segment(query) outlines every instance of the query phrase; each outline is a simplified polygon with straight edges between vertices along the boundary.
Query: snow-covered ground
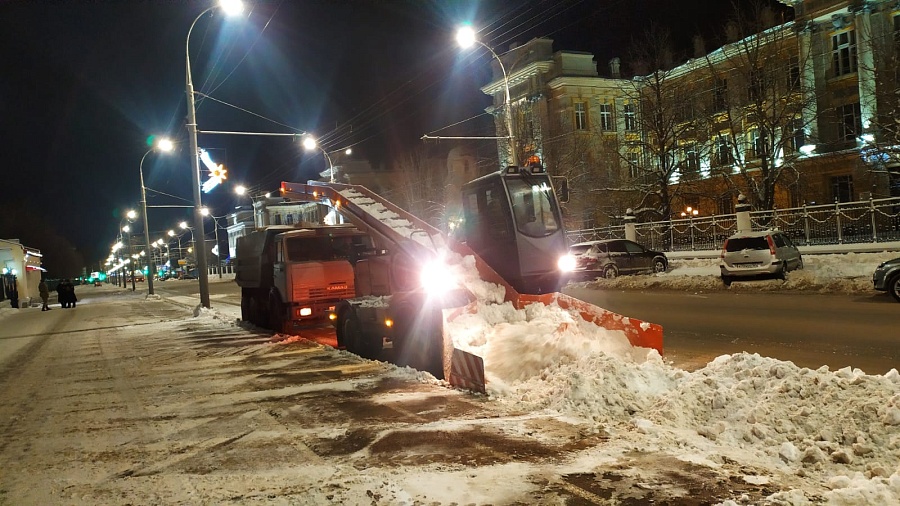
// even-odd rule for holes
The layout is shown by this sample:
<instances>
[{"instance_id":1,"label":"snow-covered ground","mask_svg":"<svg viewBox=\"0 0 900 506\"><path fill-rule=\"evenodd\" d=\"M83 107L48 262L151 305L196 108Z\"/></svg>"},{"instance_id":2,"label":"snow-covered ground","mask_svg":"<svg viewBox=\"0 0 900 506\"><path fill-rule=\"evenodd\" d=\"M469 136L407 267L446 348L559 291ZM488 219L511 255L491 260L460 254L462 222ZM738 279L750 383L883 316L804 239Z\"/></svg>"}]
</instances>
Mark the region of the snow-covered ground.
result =
<instances>
[{"instance_id":1,"label":"snow-covered ground","mask_svg":"<svg viewBox=\"0 0 900 506\"><path fill-rule=\"evenodd\" d=\"M484 357L489 400L499 407L575 420L592 430L609 434L609 442L580 453L575 461L565 463L574 473L616 465L633 452L667 455L714 470L739 462L743 473L737 478L751 484L772 484L772 493L763 504L792 505L900 505L900 375L896 368L883 375L867 375L856 369L800 368L788 362L746 353L722 356L692 373L668 365L655 351L630 348L623 334L584 323L578 316L555 306L533 305L518 311L507 303L497 303L489 287L481 287L479 312L455 320L448 329L456 345ZM724 286L719 282L717 260L674 260L668 273L598 281L598 285L631 288L653 287L695 291L718 290L792 290L846 293L873 293L870 274L879 262L900 256L898 252L805 256L805 270L790 273L787 281L761 281ZM429 495L412 495L411 499L444 505L475 497L479 503L505 504L524 493L532 479L543 472L541 464L524 464L479 470L480 479L492 481L489 487L459 480L459 469L407 466L401 476L381 476L373 469L371 479L361 479L356 470L333 470L328 482L356 483L364 492L382 481L417 483ZM196 311L198 321L214 324L235 317L218 309ZM719 504L733 506L752 503L740 494ZM396 376L422 379L402 369L394 368ZM328 497L325 482L314 497ZM434 428L453 432L459 427L449 424ZM16 310L4 309L0 318Z\"/></svg>"}]
</instances>

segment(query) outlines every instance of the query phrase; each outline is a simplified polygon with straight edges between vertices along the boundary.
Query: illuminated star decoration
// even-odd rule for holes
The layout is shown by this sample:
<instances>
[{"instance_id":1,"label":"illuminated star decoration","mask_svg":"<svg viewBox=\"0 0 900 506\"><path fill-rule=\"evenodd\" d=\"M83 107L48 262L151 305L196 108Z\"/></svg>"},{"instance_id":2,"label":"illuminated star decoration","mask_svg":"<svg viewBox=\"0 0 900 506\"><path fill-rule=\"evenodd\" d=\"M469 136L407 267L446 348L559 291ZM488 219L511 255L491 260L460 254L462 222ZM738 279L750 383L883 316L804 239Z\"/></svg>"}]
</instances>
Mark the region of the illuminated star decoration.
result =
<instances>
[{"instance_id":1,"label":"illuminated star decoration","mask_svg":"<svg viewBox=\"0 0 900 506\"><path fill-rule=\"evenodd\" d=\"M211 191L223 181L227 178L226 174L226 170L222 164L216 164L211 158L208 152L204 149L200 149L200 159L208 170L210 174L210 178L202 183L202 189L204 193L208 193Z\"/></svg>"}]
</instances>

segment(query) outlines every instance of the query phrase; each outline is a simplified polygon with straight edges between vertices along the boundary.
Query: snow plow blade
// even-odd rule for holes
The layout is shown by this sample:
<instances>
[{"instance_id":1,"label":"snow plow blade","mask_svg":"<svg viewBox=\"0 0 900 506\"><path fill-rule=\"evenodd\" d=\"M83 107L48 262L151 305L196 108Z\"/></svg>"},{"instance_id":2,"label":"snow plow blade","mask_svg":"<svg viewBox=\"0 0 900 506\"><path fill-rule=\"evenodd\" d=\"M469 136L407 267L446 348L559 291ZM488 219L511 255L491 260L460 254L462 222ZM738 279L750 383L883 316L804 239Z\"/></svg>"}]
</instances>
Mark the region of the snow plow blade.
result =
<instances>
[{"instance_id":1,"label":"snow plow blade","mask_svg":"<svg viewBox=\"0 0 900 506\"><path fill-rule=\"evenodd\" d=\"M521 309L532 303L538 302L548 305L555 303L563 309L577 311L581 318L598 326L610 330L619 330L624 332L630 343L633 347L651 348L656 350L663 356L663 331L662 326L623 316L559 292L540 295L532 295L520 294L516 306Z\"/></svg>"}]
</instances>

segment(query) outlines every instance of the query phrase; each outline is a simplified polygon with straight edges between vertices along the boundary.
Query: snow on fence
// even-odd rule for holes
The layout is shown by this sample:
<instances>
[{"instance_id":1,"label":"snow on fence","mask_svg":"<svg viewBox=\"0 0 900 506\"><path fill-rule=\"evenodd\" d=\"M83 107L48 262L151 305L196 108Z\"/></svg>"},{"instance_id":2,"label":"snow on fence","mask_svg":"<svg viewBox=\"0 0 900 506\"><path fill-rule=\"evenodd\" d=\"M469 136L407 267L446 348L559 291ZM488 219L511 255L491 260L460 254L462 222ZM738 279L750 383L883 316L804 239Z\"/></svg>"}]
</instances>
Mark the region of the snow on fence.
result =
<instances>
[{"instance_id":1,"label":"snow on fence","mask_svg":"<svg viewBox=\"0 0 900 506\"><path fill-rule=\"evenodd\" d=\"M900 197L810 206L750 212L753 229L777 228L788 234L796 244L803 246L822 245L874 243L900 240ZM720 249L725 239L736 232L736 214L694 217L635 224L637 241L648 248L666 252ZM570 244L586 241L626 237L624 224L607 227L568 231L567 236Z\"/></svg>"}]
</instances>

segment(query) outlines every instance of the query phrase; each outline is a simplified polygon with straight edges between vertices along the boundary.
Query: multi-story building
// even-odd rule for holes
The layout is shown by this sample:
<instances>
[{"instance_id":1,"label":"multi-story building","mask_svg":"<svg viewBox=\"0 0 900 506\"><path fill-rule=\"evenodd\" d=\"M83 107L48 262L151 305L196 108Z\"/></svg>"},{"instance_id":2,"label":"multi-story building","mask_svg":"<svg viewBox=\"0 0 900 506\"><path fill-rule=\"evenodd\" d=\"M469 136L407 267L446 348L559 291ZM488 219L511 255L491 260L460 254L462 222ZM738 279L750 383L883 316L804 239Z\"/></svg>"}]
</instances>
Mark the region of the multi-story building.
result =
<instances>
[{"instance_id":1,"label":"multi-story building","mask_svg":"<svg viewBox=\"0 0 900 506\"><path fill-rule=\"evenodd\" d=\"M688 205L707 214L731 212L739 194L744 194L756 208L786 207L900 195L900 127L895 119L899 112L900 8L895 0L780 0L794 11L793 21L783 22L762 11L745 26L732 25L728 44L711 52L699 51L688 61L672 66L648 52L645 69L632 79L622 78L619 59L611 60L607 78L599 75L592 54L570 51L553 52L550 39L536 39L501 54L507 79L495 61L493 79L481 90L492 97L498 135L505 135L505 89L508 84L518 159L538 155L552 174L568 178L573 200L567 204L569 226L584 227L605 224L632 207L642 220L668 219ZM508 142L500 140L497 147L501 162L509 160ZM747 27L765 25L763 31L747 31Z\"/></svg>"}]
</instances>

